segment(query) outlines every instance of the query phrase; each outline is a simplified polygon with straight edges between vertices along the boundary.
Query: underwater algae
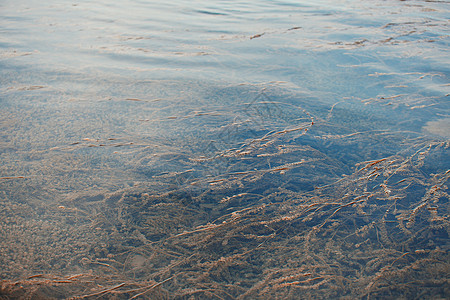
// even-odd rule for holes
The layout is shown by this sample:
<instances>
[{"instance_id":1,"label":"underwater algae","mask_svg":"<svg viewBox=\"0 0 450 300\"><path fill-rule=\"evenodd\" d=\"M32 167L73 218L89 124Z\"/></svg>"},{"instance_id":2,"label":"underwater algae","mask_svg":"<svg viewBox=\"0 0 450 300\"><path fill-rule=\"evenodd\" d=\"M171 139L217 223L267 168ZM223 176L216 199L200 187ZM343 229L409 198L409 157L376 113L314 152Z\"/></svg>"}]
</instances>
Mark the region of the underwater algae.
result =
<instances>
[{"instance_id":1,"label":"underwater algae","mask_svg":"<svg viewBox=\"0 0 450 300\"><path fill-rule=\"evenodd\" d=\"M10 278L2 281L1 298L143 299L190 299L217 298L221 299L314 298L445 298L448 293L448 230L449 142L431 139L417 134L379 130L356 132L341 124L330 126L334 119L344 120L345 111L337 106L325 112L317 112L314 107L298 108L292 116L285 116L286 120L297 119L297 126L270 123L284 114L284 106L292 113L292 105L273 100L273 92L265 89L255 97L252 106L228 118L226 113L191 113L169 116L170 122L180 122L179 128L202 126L205 121L196 123L195 118L207 118L218 125L204 137L186 134L171 142L132 138L133 143L117 139L92 140L84 139L52 151L61 151L59 155L46 155L47 151L34 151L29 164L42 167L42 160L52 161L49 173L65 175L63 186L52 176L41 182L26 176L2 177L2 186L9 185L9 196L3 188L1 217L3 221L1 230L6 242L2 242L2 275ZM108 155L126 155L131 169L138 170L143 178L127 187L99 185L94 176L83 183L72 172L97 157L87 155L89 150L105 150ZM41 184L55 189L65 195L56 203L43 201L11 202L11 198L20 199ZM106 174L113 170L104 158L96 172ZM51 189L35 192L36 199L50 197ZM72 181L76 189L64 190ZM374 159L382 150L387 156ZM116 175L132 174L130 169ZM253 121L246 121L251 114Z\"/></svg>"}]
</instances>

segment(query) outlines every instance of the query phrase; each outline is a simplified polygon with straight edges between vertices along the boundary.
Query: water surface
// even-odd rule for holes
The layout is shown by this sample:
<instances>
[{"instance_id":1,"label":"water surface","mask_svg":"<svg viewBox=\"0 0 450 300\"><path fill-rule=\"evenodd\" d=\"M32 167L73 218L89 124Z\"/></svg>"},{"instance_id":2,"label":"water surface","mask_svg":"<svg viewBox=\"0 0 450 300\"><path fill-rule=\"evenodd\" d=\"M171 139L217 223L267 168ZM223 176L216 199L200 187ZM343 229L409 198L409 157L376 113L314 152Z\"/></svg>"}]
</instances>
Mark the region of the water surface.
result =
<instances>
[{"instance_id":1,"label":"water surface","mask_svg":"<svg viewBox=\"0 0 450 300\"><path fill-rule=\"evenodd\" d=\"M449 4L444 1L240 1L119 1L5 1L0 4L0 233L1 295L6 297L167 298L265 299L270 298L448 298L449 244L448 202L450 109L449 94Z\"/></svg>"}]
</instances>

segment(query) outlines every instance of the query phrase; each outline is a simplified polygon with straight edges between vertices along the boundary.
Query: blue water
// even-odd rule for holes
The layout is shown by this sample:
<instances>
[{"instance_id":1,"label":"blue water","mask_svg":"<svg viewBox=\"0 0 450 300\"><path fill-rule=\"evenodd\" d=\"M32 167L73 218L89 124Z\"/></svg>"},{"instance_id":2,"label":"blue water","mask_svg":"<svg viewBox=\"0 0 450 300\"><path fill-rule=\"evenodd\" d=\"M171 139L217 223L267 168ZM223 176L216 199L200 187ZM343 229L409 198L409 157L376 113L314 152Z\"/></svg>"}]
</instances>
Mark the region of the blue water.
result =
<instances>
[{"instance_id":1,"label":"blue water","mask_svg":"<svg viewBox=\"0 0 450 300\"><path fill-rule=\"evenodd\" d=\"M165 281L169 297L185 297L175 292L185 287L180 274L178 286L161 268L173 266L168 258L154 262L135 234L168 251L167 244L184 232L196 232L198 226L207 226L235 211L255 209L261 205L283 201L292 204L300 198L327 199L333 203L346 200L349 194L381 189L395 179L416 182L396 190L406 202L399 204L399 218L424 202L434 221L419 226L448 229L448 194L427 198L433 185L445 187L449 165L450 110L449 3L445 1L286 1L103 1L4 1L0 2L0 197L2 205L1 279L23 279L40 273L63 278L75 274L104 274L100 262L111 264L123 282ZM290 288L285 281L253 274L249 271L236 276L245 290L231 289L232 297L297 297L302 289ZM395 170L388 164L375 170L379 182L361 187L365 162L388 158L392 167L400 156L405 163ZM390 241L396 251L448 251L448 236L438 234L434 246L423 246L419 240L410 250L399 241ZM358 294L358 284L348 295L369 297L375 277L385 271L375 268L366 274L368 282L353 280L364 285L369 292ZM390 219L384 201L377 213L354 228ZM183 206L151 214L148 205L155 202ZM233 249L258 251L261 246L242 240ZM279 237L286 231L286 242L295 234L287 233L294 224L271 228ZM205 252L184 248L180 261ZM318 186L338 185L333 192L314 194ZM281 209L266 213L271 222L287 213ZM203 267L173 265L182 274L191 268L204 273ZM207 249L223 258L233 253L212 247ZM330 220L337 217L343 208L335 212L325 205ZM215 277L220 290L231 282ZM67 297L84 294L79 291L65 291ZM311 297L338 297L334 294L311 294ZM380 240L379 235L370 233L366 240ZM308 218L303 216L306 226L317 228ZM265 293L245 294L252 287ZM273 286L282 285L269 293L264 287ZM191 283L194 289L206 288L199 283ZM242 199L226 207L228 199ZM272 234L254 231L253 236ZM348 280L357 275L339 275ZM204 291L198 297L212 297ZM302 273L314 272L303 266Z\"/></svg>"}]
</instances>

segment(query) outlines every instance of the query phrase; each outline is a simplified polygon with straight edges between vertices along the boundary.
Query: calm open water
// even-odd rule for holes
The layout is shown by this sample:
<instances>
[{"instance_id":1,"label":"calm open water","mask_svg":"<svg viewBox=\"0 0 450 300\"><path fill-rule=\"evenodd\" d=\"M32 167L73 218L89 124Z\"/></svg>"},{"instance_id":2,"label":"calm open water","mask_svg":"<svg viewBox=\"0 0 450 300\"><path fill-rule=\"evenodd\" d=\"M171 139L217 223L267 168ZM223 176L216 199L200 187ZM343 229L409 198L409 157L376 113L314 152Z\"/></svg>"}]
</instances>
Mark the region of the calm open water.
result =
<instances>
[{"instance_id":1,"label":"calm open water","mask_svg":"<svg viewBox=\"0 0 450 300\"><path fill-rule=\"evenodd\" d=\"M72 297L215 298L268 298L328 297L393 298L448 297L449 245L448 201L450 113L449 1L371 1L365 0L281 1L194 1L65 1L3 0L0 6L0 277L3 281L0 296ZM307 235L317 231L315 240ZM422 287L416 291L407 284Z\"/></svg>"}]
</instances>

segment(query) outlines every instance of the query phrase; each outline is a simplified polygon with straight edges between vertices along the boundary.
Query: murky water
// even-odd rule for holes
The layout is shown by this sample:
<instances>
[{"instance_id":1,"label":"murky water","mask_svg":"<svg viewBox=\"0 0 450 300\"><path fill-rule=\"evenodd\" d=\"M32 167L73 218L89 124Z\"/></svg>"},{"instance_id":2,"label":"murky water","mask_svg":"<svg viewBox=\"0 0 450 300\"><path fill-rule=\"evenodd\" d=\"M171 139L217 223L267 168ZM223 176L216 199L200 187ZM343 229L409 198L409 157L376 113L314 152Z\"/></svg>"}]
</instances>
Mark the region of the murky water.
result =
<instances>
[{"instance_id":1,"label":"murky water","mask_svg":"<svg viewBox=\"0 0 450 300\"><path fill-rule=\"evenodd\" d=\"M0 297L140 299L218 299L379 298L445 298L449 296L449 188L450 166L449 3L445 1L182 1L62 1L7 0L0 3L0 275Z\"/></svg>"}]
</instances>

